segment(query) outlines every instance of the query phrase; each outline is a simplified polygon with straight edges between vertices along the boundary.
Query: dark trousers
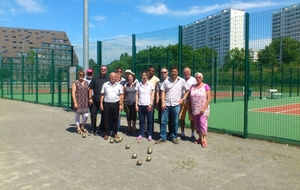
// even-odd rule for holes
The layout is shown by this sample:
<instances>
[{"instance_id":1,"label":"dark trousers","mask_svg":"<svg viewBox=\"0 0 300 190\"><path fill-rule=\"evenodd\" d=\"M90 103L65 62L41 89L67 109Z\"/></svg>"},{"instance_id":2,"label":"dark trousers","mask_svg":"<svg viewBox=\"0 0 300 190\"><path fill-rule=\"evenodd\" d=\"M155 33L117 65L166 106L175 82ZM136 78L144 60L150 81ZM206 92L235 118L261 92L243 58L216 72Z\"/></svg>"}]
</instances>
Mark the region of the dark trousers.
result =
<instances>
[{"instance_id":1,"label":"dark trousers","mask_svg":"<svg viewBox=\"0 0 300 190\"><path fill-rule=\"evenodd\" d=\"M110 125L112 121L113 136L114 135L116 135L118 130L118 126L119 108L119 100L118 102L112 103L103 103L104 109L104 118L105 126L104 130L107 136L108 135L110 134Z\"/></svg>"},{"instance_id":2,"label":"dark trousers","mask_svg":"<svg viewBox=\"0 0 300 190\"><path fill-rule=\"evenodd\" d=\"M94 101L90 108L91 116L91 128L95 133L96 131L97 116L100 106L100 102L98 101ZM104 131L104 116L102 111L101 114L101 119L100 126L100 130Z\"/></svg>"}]
</instances>

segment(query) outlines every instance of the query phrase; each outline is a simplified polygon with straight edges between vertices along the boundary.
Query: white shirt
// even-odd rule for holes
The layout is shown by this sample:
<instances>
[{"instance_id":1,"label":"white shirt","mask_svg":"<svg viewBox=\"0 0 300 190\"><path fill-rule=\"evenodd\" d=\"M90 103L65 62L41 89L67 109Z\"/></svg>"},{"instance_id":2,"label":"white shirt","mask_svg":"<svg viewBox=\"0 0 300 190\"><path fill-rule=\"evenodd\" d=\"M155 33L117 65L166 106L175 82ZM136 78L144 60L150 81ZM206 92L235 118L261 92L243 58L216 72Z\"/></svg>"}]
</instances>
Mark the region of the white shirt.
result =
<instances>
[{"instance_id":1,"label":"white shirt","mask_svg":"<svg viewBox=\"0 0 300 190\"><path fill-rule=\"evenodd\" d=\"M152 83L148 81L143 86L142 82L138 83L135 88L138 93L138 105L148 106L149 105L153 103L151 101L150 103L151 93L154 89L154 87Z\"/></svg>"},{"instance_id":2,"label":"white shirt","mask_svg":"<svg viewBox=\"0 0 300 190\"><path fill-rule=\"evenodd\" d=\"M163 84L161 86L161 90L164 91L165 91L165 99L162 101L164 101L166 106L175 106L179 105L179 101L181 97L183 89L184 91L189 90L189 88L187 84L183 78L178 77L176 81L173 81L171 77L167 78L169 79L164 80Z\"/></svg>"},{"instance_id":3,"label":"white shirt","mask_svg":"<svg viewBox=\"0 0 300 190\"><path fill-rule=\"evenodd\" d=\"M110 81L106 82L105 82L102 87L101 94L104 94L104 102L108 103L112 103L116 102L120 100L120 95L123 94L123 86L116 82L113 84L112 85Z\"/></svg>"},{"instance_id":4,"label":"white shirt","mask_svg":"<svg viewBox=\"0 0 300 190\"><path fill-rule=\"evenodd\" d=\"M190 86L197 83L196 79L192 76L189 76L191 77L187 80L185 79L186 82L189 88L192 87ZM187 90L183 90L182 93L182 97L183 97L186 91ZM189 95L186 100L187 103L189 100Z\"/></svg>"}]
</instances>

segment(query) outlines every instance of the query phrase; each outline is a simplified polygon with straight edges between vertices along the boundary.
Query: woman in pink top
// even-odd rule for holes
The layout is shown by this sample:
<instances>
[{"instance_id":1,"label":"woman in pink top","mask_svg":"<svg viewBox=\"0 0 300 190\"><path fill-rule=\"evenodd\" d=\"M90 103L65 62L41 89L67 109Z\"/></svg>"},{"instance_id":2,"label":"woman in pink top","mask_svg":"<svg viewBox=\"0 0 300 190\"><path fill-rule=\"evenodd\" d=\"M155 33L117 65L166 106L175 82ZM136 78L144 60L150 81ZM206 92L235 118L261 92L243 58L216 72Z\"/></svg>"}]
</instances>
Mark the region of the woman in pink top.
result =
<instances>
[{"instance_id":1,"label":"woman in pink top","mask_svg":"<svg viewBox=\"0 0 300 190\"><path fill-rule=\"evenodd\" d=\"M207 122L207 118L209 115L210 92L210 88L207 84L203 83L203 77L202 73L196 73L195 76L197 83L192 85L190 88L189 94L190 98L191 110L195 124L196 131L199 136L199 139L194 143L197 144L201 144L204 149L207 145L207 139L206 141L208 124Z\"/></svg>"}]
</instances>

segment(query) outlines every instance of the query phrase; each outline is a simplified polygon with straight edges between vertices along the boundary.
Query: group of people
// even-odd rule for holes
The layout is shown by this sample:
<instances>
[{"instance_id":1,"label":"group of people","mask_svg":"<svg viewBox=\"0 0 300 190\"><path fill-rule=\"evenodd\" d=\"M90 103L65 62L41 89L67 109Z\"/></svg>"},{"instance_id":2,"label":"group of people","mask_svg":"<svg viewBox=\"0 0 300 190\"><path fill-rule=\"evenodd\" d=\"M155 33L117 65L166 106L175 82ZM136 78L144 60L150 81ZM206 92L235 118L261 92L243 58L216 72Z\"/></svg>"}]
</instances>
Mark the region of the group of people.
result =
<instances>
[{"instance_id":1,"label":"group of people","mask_svg":"<svg viewBox=\"0 0 300 190\"><path fill-rule=\"evenodd\" d=\"M178 145L178 131L179 123L181 129L180 138L185 138L185 122L186 114L188 114L191 128L191 140L196 144L201 144L203 148L207 146L207 118L209 115L210 91L210 87L203 82L203 75L197 71L195 77L191 76L191 69L187 67L183 69L184 77L182 78L178 76L178 68L173 66L170 70L170 76L167 68L161 68L161 79L155 76L155 67L149 67L148 70L141 73L141 82L137 80L135 74L130 70L124 70L125 78L122 77L123 72L122 68L117 68L115 72L111 72L107 77L107 67L103 65L98 76L93 76L93 71L88 69L86 79L84 71L78 71L78 79L72 84L72 92L73 106L75 113L75 121L78 134L88 133L85 127L90 111L91 118L91 128L88 134L98 135L96 123L98 111L101 110L101 121L98 129L104 133L104 139L107 140L111 136L118 139L118 133L120 126L120 112L124 109L126 113L127 123L127 134L136 134L136 122L138 113L139 125L139 131L136 139L148 138L148 142L152 140L154 128L154 117L155 107L158 112L158 117L160 124L160 138L154 143L159 144L164 143L168 139ZM198 140L195 136L194 129L198 135ZM80 115L83 117L80 123Z\"/></svg>"}]
</instances>

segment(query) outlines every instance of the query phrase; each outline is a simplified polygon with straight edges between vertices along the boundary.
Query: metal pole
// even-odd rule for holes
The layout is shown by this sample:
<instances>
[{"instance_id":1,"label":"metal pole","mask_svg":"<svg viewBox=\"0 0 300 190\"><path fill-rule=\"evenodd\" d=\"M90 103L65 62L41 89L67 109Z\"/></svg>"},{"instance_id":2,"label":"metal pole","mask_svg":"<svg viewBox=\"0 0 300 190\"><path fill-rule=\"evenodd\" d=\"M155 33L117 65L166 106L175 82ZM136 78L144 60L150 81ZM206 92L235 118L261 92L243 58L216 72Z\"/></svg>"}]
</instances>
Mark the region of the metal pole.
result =
<instances>
[{"instance_id":1,"label":"metal pole","mask_svg":"<svg viewBox=\"0 0 300 190\"><path fill-rule=\"evenodd\" d=\"M249 63L249 13L246 13L245 18L245 62L245 78L244 76L245 81L244 106L244 138L248 138L248 105L249 81L249 68L250 70Z\"/></svg>"},{"instance_id":2,"label":"metal pole","mask_svg":"<svg viewBox=\"0 0 300 190\"><path fill-rule=\"evenodd\" d=\"M178 76L182 76L182 31L183 29L182 28L184 27L180 26L179 25L178 40L178 66L179 72Z\"/></svg>"},{"instance_id":3,"label":"metal pole","mask_svg":"<svg viewBox=\"0 0 300 190\"><path fill-rule=\"evenodd\" d=\"M88 69L89 65L89 33L88 24L89 26L88 19L88 0L84 0L84 29L83 34L84 32L83 39L83 68L85 72Z\"/></svg>"}]
</instances>

